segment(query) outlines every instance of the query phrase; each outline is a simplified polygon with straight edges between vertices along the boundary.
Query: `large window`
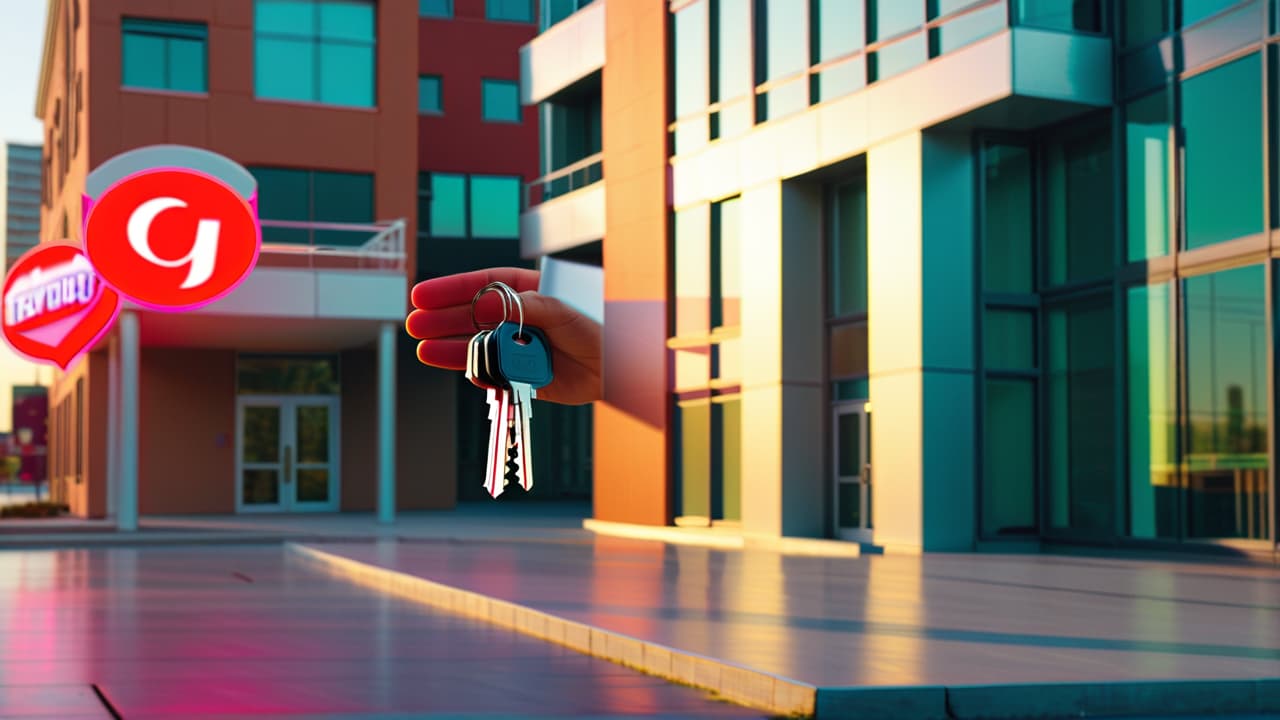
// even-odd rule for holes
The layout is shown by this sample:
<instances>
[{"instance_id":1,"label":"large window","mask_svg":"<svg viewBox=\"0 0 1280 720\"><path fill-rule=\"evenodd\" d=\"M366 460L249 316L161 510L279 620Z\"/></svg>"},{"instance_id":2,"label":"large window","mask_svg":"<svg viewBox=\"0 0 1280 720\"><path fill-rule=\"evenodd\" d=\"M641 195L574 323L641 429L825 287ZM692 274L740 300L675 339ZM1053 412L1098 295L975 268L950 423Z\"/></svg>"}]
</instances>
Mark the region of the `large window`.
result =
<instances>
[{"instance_id":1,"label":"large window","mask_svg":"<svg viewBox=\"0 0 1280 720\"><path fill-rule=\"evenodd\" d=\"M430 236L441 238L460 238L507 239L519 237L519 219L521 208L521 179L514 176L492 176L439 173L422 173L419 182L430 188L427 194L420 190L418 224L421 229L429 228Z\"/></svg>"},{"instance_id":2,"label":"large window","mask_svg":"<svg viewBox=\"0 0 1280 720\"><path fill-rule=\"evenodd\" d=\"M442 96L442 79L438 76L425 75L419 77L419 112L425 114L442 114L444 110Z\"/></svg>"},{"instance_id":3,"label":"large window","mask_svg":"<svg viewBox=\"0 0 1280 720\"><path fill-rule=\"evenodd\" d=\"M867 0L869 42L885 42L925 25L926 4L899 0ZM890 44L870 54L868 61L868 80L873 82L890 78L925 62L927 58L927 47L925 34L919 33Z\"/></svg>"},{"instance_id":4,"label":"large window","mask_svg":"<svg viewBox=\"0 0 1280 720\"><path fill-rule=\"evenodd\" d=\"M722 104L720 110L713 115L711 121L711 138L734 137L748 132L753 125L753 105L749 100L753 90L753 70L751 28L751 0L720 0L713 25L716 39L711 101Z\"/></svg>"},{"instance_id":5,"label":"large window","mask_svg":"<svg viewBox=\"0 0 1280 720\"><path fill-rule=\"evenodd\" d=\"M985 179L983 186L983 289L988 292L1013 293L1029 293L1035 290L1033 266L1034 229L1032 215L1031 155L1028 147L1012 144L994 144L984 148L982 169Z\"/></svg>"},{"instance_id":6,"label":"large window","mask_svg":"<svg viewBox=\"0 0 1280 720\"><path fill-rule=\"evenodd\" d=\"M1015 18L1018 24L1064 31L1100 32L1102 28L1102 10L1100 0L1015 0ZM1124 4L1153 5L1159 0L1142 0L1137 3L1129 2Z\"/></svg>"},{"instance_id":7,"label":"large window","mask_svg":"<svg viewBox=\"0 0 1280 720\"><path fill-rule=\"evenodd\" d=\"M719 327L736 327L740 325L741 285L741 250L742 246L740 216L740 198L733 198L712 205L712 224L710 258L711 262L710 317L712 330Z\"/></svg>"},{"instance_id":8,"label":"large window","mask_svg":"<svg viewBox=\"0 0 1280 720\"><path fill-rule=\"evenodd\" d=\"M529 23L534 22L533 9L533 0L486 0L486 16L488 20L497 21Z\"/></svg>"},{"instance_id":9,"label":"large window","mask_svg":"<svg viewBox=\"0 0 1280 720\"><path fill-rule=\"evenodd\" d=\"M516 81L485 79L482 82L482 117L484 121L516 123L521 122L521 109L519 95L519 85Z\"/></svg>"},{"instance_id":10,"label":"large window","mask_svg":"<svg viewBox=\"0 0 1280 720\"><path fill-rule=\"evenodd\" d=\"M258 98L310 102L370 108L376 104L376 53L375 8L372 2L357 0L255 0L255 93Z\"/></svg>"},{"instance_id":11,"label":"large window","mask_svg":"<svg viewBox=\"0 0 1280 720\"><path fill-rule=\"evenodd\" d=\"M1073 126L1070 131L1053 136L1046 144L1045 197L1048 283L1054 285L1091 280L1107 276L1114 266L1113 214L1114 200L1110 113L1103 113L1091 121Z\"/></svg>"},{"instance_id":12,"label":"large window","mask_svg":"<svg viewBox=\"0 0 1280 720\"><path fill-rule=\"evenodd\" d=\"M757 0L757 17L764 21L757 26L757 42L764 56L757 59L757 84L778 83L806 71L810 60L808 34L809 0ZM790 82L783 82L760 96L758 100L757 120L771 120L802 110L808 103L808 83L797 78Z\"/></svg>"},{"instance_id":13,"label":"large window","mask_svg":"<svg viewBox=\"0 0 1280 720\"><path fill-rule=\"evenodd\" d=\"M263 220L368 224L374 221L374 177L369 174L316 171L262 167L249 167L258 183L259 213ZM361 232L267 227L263 228L263 242L347 246L358 245L368 240L370 233Z\"/></svg>"},{"instance_id":14,"label":"large window","mask_svg":"<svg viewBox=\"0 0 1280 720\"><path fill-rule=\"evenodd\" d=\"M1185 136L1186 247L1190 249L1259 233L1263 230L1264 212L1262 126L1261 55L1254 54L1186 80L1182 83L1181 115Z\"/></svg>"},{"instance_id":15,"label":"large window","mask_svg":"<svg viewBox=\"0 0 1280 720\"><path fill-rule=\"evenodd\" d=\"M122 80L125 87L192 92L207 92L207 26L200 23L185 23L128 18L122 20Z\"/></svg>"},{"instance_id":16,"label":"large window","mask_svg":"<svg viewBox=\"0 0 1280 720\"><path fill-rule=\"evenodd\" d=\"M827 265L828 269L827 314L828 320L827 337L828 373L831 384L830 399L836 401L868 398L867 235L867 190L865 174L860 173L847 182L836 185L829 191L827 235Z\"/></svg>"},{"instance_id":17,"label":"large window","mask_svg":"<svg viewBox=\"0 0 1280 720\"><path fill-rule=\"evenodd\" d=\"M1162 91L1129 103L1125 108L1125 150L1127 201L1127 257L1130 262L1166 255L1170 247L1170 146L1172 130L1167 93Z\"/></svg>"},{"instance_id":18,"label":"large window","mask_svg":"<svg viewBox=\"0 0 1280 720\"><path fill-rule=\"evenodd\" d=\"M453 16L453 0L419 0L419 16L426 17L449 18Z\"/></svg>"},{"instance_id":19,"label":"large window","mask_svg":"<svg viewBox=\"0 0 1280 720\"><path fill-rule=\"evenodd\" d=\"M820 63L831 62L863 48L866 36L863 4L859 2L843 2L839 0L819 0L813 22L814 27L812 41L816 60ZM814 101L824 101L850 93L865 85L865 60L843 62L819 72L814 92Z\"/></svg>"},{"instance_id":20,"label":"large window","mask_svg":"<svg viewBox=\"0 0 1280 720\"><path fill-rule=\"evenodd\" d=\"M542 22L542 30L545 30L568 17L579 10L590 4L593 0L542 0L541 6L543 15Z\"/></svg>"},{"instance_id":21,"label":"large window","mask_svg":"<svg viewBox=\"0 0 1280 720\"><path fill-rule=\"evenodd\" d=\"M1128 492L1128 535L1138 538L1178 538L1177 456L1179 424L1178 420L1173 343L1176 334L1171 286L1167 284L1132 287L1127 292Z\"/></svg>"},{"instance_id":22,"label":"large window","mask_svg":"<svg viewBox=\"0 0 1280 720\"><path fill-rule=\"evenodd\" d=\"M709 55L708 2L701 2L685 7L675 14L673 22L674 66L674 118L681 119L706 109L709 103ZM675 154L686 152L706 144L708 136L708 128L706 120L698 122L687 122L675 129Z\"/></svg>"},{"instance_id":23,"label":"large window","mask_svg":"<svg viewBox=\"0 0 1280 720\"><path fill-rule=\"evenodd\" d=\"M339 394L341 389L338 357L334 355L276 355L242 354L236 359L237 394L271 394L334 395Z\"/></svg>"}]
</instances>

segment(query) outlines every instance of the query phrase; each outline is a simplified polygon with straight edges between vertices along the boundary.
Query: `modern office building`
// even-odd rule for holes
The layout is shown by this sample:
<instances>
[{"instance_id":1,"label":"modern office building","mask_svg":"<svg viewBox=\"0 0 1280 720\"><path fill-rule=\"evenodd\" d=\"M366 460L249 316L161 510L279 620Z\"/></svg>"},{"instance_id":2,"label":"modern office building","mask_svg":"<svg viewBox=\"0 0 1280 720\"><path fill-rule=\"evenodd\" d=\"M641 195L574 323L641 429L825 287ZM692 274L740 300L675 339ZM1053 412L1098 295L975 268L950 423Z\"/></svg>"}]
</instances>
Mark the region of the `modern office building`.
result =
<instances>
[{"instance_id":1,"label":"modern office building","mask_svg":"<svg viewBox=\"0 0 1280 720\"><path fill-rule=\"evenodd\" d=\"M403 329L410 285L423 275L455 270L488 257L516 260L521 181L535 173L536 154L517 150L532 141L536 119L512 102L509 84L517 79L519 45L536 32L531 9L520 18L519 2L404 2L352 0L206 0L158 5L144 0L51 0L36 111L47 129L43 238L81 237L81 194L100 192L102 179L88 174L122 153L169 143L210 151L248 170L259 197L264 242L256 270L231 295L191 313L165 314L127 304L113 332L55 382L50 397L55 486L77 516L115 516L127 527L140 514L376 510L387 520L395 509L451 507L457 498L457 413L437 411L462 405L456 374L423 367ZM441 64L439 44L491 59L491 65ZM455 251L473 247L485 249L456 261Z\"/></svg>"},{"instance_id":2,"label":"modern office building","mask_svg":"<svg viewBox=\"0 0 1280 720\"><path fill-rule=\"evenodd\" d=\"M0 270L1 274L24 253L39 242L42 175L42 155L40 146L14 143L6 143L3 154L0 154L0 176L4 181L4 192L0 194L0 216L3 220L3 236L0 240L4 264Z\"/></svg>"},{"instance_id":3,"label":"modern office building","mask_svg":"<svg viewBox=\"0 0 1280 720\"><path fill-rule=\"evenodd\" d=\"M602 244L606 398L595 410L595 516L599 520L650 525L711 524L731 533L848 538L888 548L933 551L1039 546L1059 542L1224 550L1272 555L1276 550L1274 257L1280 255L1276 100L1280 95L1276 4L1257 0L1110 2L1102 0L818 0L596 0L548 27L523 50L526 101L544 112L543 168L572 168L524 217L524 252L554 257Z\"/></svg>"}]
</instances>

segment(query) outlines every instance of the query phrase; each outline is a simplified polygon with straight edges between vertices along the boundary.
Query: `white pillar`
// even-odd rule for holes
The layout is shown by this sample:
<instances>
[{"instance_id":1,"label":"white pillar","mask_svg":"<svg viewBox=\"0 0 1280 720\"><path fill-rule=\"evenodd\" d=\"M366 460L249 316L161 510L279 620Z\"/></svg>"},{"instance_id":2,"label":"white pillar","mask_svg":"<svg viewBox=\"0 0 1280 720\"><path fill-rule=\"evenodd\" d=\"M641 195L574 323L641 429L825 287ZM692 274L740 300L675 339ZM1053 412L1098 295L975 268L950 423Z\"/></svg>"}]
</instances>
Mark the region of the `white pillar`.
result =
<instances>
[{"instance_id":1,"label":"white pillar","mask_svg":"<svg viewBox=\"0 0 1280 720\"><path fill-rule=\"evenodd\" d=\"M396 356L396 325L384 322L380 329L378 348L378 397L377 412L378 482L377 505L379 523L390 524L394 522L396 493L395 478L396 420L395 416Z\"/></svg>"},{"instance_id":2,"label":"white pillar","mask_svg":"<svg viewBox=\"0 0 1280 720\"><path fill-rule=\"evenodd\" d=\"M121 314L119 321L120 371L119 392L120 406L119 451L119 492L117 506L117 528L121 531L136 531L138 527L138 477L140 357L139 321L136 312L126 311Z\"/></svg>"}]
</instances>

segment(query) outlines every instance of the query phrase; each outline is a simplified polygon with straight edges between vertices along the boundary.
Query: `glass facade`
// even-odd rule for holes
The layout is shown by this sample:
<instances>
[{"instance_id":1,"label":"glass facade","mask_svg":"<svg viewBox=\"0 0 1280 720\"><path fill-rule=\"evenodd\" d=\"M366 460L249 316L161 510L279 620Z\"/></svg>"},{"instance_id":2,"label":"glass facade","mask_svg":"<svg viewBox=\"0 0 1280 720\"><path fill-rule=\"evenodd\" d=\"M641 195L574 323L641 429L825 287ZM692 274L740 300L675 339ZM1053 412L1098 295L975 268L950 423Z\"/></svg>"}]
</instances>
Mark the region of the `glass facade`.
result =
<instances>
[{"instance_id":1,"label":"glass facade","mask_svg":"<svg viewBox=\"0 0 1280 720\"><path fill-rule=\"evenodd\" d=\"M205 24L123 18L122 23L122 82L124 87L202 93L207 91L207 56L208 30Z\"/></svg>"},{"instance_id":2,"label":"glass facade","mask_svg":"<svg viewBox=\"0 0 1280 720\"><path fill-rule=\"evenodd\" d=\"M360 0L255 0L255 96L261 99L287 100L358 107L376 106L376 21L374 3Z\"/></svg>"},{"instance_id":3,"label":"glass facade","mask_svg":"<svg viewBox=\"0 0 1280 720\"><path fill-rule=\"evenodd\" d=\"M303 170L255 166L247 168L258 182L260 217L264 220L300 222L368 224L374 222L374 176L369 174ZM359 232L271 227L262 227L263 242L339 246L359 245L368 240L368 234Z\"/></svg>"}]
</instances>

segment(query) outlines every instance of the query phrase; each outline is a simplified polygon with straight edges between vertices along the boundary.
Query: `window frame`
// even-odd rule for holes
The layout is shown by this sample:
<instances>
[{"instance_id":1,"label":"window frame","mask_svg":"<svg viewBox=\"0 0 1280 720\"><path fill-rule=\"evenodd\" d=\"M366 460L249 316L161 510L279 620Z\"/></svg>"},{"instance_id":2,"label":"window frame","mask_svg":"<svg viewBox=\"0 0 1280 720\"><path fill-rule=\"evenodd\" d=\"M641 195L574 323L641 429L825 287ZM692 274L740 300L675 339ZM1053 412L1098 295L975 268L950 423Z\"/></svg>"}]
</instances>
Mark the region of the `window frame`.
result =
<instances>
[{"instance_id":1,"label":"window frame","mask_svg":"<svg viewBox=\"0 0 1280 720\"><path fill-rule=\"evenodd\" d=\"M204 22L181 21L133 16L121 17L120 34L120 87L125 90L184 94L189 95L207 95L209 84L209 51L208 24ZM129 84L126 77L127 65L125 58L129 35L160 38L163 42L163 87ZM170 54L170 42L176 39L198 40L204 55L200 90L187 90L172 88L172 64Z\"/></svg>"},{"instance_id":2,"label":"window frame","mask_svg":"<svg viewBox=\"0 0 1280 720\"><path fill-rule=\"evenodd\" d=\"M445 110L443 100L443 76L436 74L419 74L418 79L418 115L441 116L445 115ZM435 108L424 108L423 101L423 92L424 82L434 81L435 87Z\"/></svg>"},{"instance_id":3,"label":"window frame","mask_svg":"<svg viewBox=\"0 0 1280 720\"><path fill-rule=\"evenodd\" d=\"M256 14L260 0L254 0L253 49L253 97L255 101L294 103L344 108L377 109L379 105L378 85L379 75L378 30L378 3L373 0L344 0L368 6L373 13L373 35L367 42L348 39L325 38L319 31L321 7L330 0L302 0L310 7L314 17L314 29L308 34L285 34L274 31L263 31L258 28ZM261 94L259 83L259 44L263 38L301 42L305 39L310 46L312 69L312 86L309 98L277 97ZM367 48L371 55L372 73L370 79L369 104L354 104L328 101L321 99L323 83L321 52L327 46Z\"/></svg>"}]
</instances>

